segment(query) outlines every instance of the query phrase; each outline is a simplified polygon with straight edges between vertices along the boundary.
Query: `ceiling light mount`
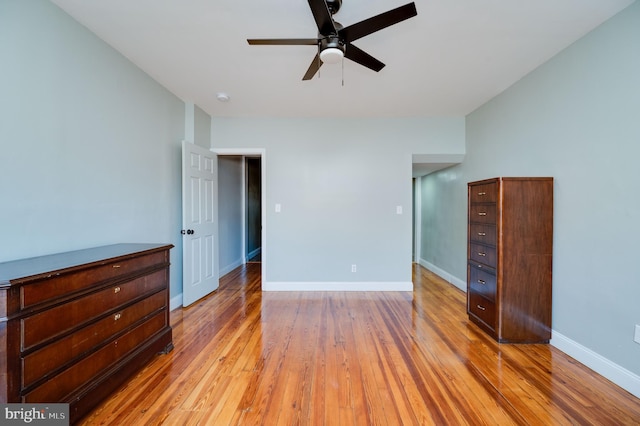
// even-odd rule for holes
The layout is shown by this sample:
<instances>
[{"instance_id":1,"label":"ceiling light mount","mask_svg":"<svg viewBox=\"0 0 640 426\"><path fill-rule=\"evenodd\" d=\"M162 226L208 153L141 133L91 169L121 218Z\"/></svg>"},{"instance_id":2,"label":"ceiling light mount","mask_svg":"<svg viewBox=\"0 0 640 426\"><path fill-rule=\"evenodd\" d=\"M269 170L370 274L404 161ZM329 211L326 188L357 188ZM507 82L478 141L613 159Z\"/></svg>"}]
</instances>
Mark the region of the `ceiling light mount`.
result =
<instances>
[{"instance_id":1,"label":"ceiling light mount","mask_svg":"<svg viewBox=\"0 0 640 426\"><path fill-rule=\"evenodd\" d=\"M216 96L217 100L221 102L227 102L230 100L230 96L228 94L220 92L221 93L217 93Z\"/></svg>"}]
</instances>

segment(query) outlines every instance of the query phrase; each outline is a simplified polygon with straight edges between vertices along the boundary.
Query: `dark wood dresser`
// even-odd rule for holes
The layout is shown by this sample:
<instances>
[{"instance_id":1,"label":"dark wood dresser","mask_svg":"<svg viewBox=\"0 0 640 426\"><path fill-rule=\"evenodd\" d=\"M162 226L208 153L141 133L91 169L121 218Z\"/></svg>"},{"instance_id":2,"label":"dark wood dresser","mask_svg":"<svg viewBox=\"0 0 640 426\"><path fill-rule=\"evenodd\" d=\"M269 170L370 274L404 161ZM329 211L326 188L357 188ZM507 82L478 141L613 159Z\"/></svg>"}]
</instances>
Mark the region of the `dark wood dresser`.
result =
<instances>
[{"instance_id":1,"label":"dark wood dresser","mask_svg":"<svg viewBox=\"0 0 640 426\"><path fill-rule=\"evenodd\" d=\"M469 318L499 342L514 343L548 343L551 337L552 265L553 223L553 178L496 178L468 183L468 254L467 277L467 307Z\"/></svg>"},{"instance_id":2,"label":"dark wood dresser","mask_svg":"<svg viewBox=\"0 0 640 426\"><path fill-rule=\"evenodd\" d=\"M159 352L169 352L172 348L172 332L169 320L169 270L171 245L147 244L119 244L15 261L0 264L0 402L54 402L69 403L71 423L78 420Z\"/></svg>"}]
</instances>

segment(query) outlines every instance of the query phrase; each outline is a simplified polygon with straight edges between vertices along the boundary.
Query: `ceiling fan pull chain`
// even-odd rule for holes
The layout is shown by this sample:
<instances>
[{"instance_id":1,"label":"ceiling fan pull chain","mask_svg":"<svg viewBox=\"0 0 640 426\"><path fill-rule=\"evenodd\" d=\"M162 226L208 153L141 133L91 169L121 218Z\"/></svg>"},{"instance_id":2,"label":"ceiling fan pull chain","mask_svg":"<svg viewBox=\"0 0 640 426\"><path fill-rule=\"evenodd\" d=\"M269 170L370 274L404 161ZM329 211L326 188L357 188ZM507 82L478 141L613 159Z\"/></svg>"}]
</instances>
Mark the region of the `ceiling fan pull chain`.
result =
<instances>
[{"instance_id":1,"label":"ceiling fan pull chain","mask_svg":"<svg viewBox=\"0 0 640 426\"><path fill-rule=\"evenodd\" d=\"M317 70L318 78L320 78L321 61L320 57L321 49L321 44L319 39L318 41L318 53L316 57L317 61Z\"/></svg>"},{"instance_id":2,"label":"ceiling fan pull chain","mask_svg":"<svg viewBox=\"0 0 640 426\"><path fill-rule=\"evenodd\" d=\"M341 62L342 66L342 87L344 87L344 55Z\"/></svg>"}]
</instances>

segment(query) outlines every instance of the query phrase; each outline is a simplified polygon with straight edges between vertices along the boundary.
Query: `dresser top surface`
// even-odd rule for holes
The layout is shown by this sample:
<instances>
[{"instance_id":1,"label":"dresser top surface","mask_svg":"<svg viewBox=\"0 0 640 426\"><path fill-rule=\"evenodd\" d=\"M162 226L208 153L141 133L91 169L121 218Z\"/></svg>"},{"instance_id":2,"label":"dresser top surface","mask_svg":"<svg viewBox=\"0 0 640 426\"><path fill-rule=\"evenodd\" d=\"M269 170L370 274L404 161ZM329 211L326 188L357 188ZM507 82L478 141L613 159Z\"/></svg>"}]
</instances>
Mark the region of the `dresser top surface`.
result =
<instances>
[{"instance_id":1,"label":"dresser top surface","mask_svg":"<svg viewBox=\"0 0 640 426\"><path fill-rule=\"evenodd\" d=\"M40 275L95 263L101 263L135 255L170 249L173 245L167 244L123 243L60 253L0 263L0 286L5 287L9 285L15 280L30 277L36 277Z\"/></svg>"}]
</instances>

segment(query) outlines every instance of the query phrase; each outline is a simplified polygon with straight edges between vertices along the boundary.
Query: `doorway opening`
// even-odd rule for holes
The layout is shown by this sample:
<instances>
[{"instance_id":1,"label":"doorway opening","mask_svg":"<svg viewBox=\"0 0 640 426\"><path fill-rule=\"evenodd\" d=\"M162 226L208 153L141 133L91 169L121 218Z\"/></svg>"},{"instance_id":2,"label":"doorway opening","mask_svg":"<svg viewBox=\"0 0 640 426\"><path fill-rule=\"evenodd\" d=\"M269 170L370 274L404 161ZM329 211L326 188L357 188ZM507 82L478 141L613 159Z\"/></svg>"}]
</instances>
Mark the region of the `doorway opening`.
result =
<instances>
[{"instance_id":1,"label":"doorway opening","mask_svg":"<svg viewBox=\"0 0 640 426\"><path fill-rule=\"evenodd\" d=\"M245 173L245 186L246 191L245 208L246 233L245 252L245 258L247 263L260 263L262 260L261 215L261 192L261 157L244 157Z\"/></svg>"},{"instance_id":2,"label":"doorway opening","mask_svg":"<svg viewBox=\"0 0 640 426\"><path fill-rule=\"evenodd\" d=\"M265 278L266 263L265 236L266 232L265 221L266 214L265 209L265 152L261 149L212 149L218 156L218 210L219 244L218 253L220 277L247 263L260 264L261 276Z\"/></svg>"}]
</instances>

